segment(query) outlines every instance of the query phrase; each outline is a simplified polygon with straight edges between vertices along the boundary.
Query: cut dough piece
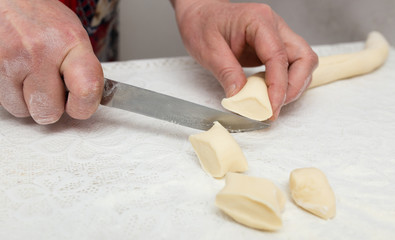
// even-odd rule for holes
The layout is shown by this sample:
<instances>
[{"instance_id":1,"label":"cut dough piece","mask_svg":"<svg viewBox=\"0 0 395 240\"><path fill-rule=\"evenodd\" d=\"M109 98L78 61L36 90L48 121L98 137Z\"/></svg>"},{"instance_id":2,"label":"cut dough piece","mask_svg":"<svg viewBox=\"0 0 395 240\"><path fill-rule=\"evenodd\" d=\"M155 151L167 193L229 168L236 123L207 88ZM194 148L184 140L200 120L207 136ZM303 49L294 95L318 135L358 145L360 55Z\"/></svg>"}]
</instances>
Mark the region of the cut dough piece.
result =
<instances>
[{"instance_id":1,"label":"cut dough piece","mask_svg":"<svg viewBox=\"0 0 395 240\"><path fill-rule=\"evenodd\" d=\"M334 193L324 173L316 168L301 168L295 170L291 172L290 177L290 188L292 197L296 203L298 205L304 209L324 219L329 219L334 217L336 213L336 202Z\"/></svg>"},{"instance_id":2,"label":"cut dough piece","mask_svg":"<svg viewBox=\"0 0 395 240\"><path fill-rule=\"evenodd\" d=\"M337 80L344 79L368 73L376 69L385 63L389 52L389 44L382 34L378 32L371 32L368 36L365 45L365 49L358 52L324 57L319 57L319 65L313 74L312 81L309 88L311 88L332 82Z\"/></svg>"},{"instance_id":3,"label":"cut dough piece","mask_svg":"<svg viewBox=\"0 0 395 240\"><path fill-rule=\"evenodd\" d=\"M228 172L245 172L248 168L247 161L240 147L230 133L218 122L214 122L213 127L207 131L190 136L189 139L198 157L203 169L212 176L218 178L222 178Z\"/></svg>"},{"instance_id":4,"label":"cut dough piece","mask_svg":"<svg viewBox=\"0 0 395 240\"><path fill-rule=\"evenodd\" d=\"M267 88L266 84L264 80L265 74L264 72L259 72L247 78L247 81L245 85L240 91L240 92L233 96L228 98L224 98L221 103L224 108L228 110L239 114L248 118L260 121L266 120L271 117L273 113L270 101L268 95Z\"/></svg>"},{"instance_id":5,"label":"cut dough piece","mask_svg":"<svg viewBox=\"0 0 395 240\"><path fill-rule=\"evenodd\" d=\"M285 203L285 196L283 192L269 180L262 178L253 177L237 173L228 173L226 176L226 186L216 195L216 206L222 210L236 221L249 227L264 230L274 231L280 229L282 226L282 221L281 214L284 209Z\"/></svg>"}]
</instances>

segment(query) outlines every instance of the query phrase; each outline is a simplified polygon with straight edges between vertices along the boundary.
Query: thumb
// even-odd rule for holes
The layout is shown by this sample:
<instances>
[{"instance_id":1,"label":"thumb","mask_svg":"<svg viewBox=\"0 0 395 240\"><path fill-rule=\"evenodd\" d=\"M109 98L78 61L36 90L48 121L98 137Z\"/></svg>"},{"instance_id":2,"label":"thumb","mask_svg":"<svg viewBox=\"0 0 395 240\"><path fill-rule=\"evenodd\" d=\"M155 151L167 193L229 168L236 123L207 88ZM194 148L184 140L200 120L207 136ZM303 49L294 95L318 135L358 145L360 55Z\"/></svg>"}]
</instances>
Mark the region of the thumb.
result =
<instances>
[{"instance_id":1,"label":"thumb","mask_svg":"<svg viewBox=\"0 0 395 240\"><path fill-rule=\"evenodd\" d=\"M68 97L65 110L72 118L79 119L87 119L96 111L100 102L102 94L104 82L104 78L101 65L94 53L90 44L80 44L75 47L68 53L63 62L60 69L62 75L63 75L65 84L69 91Z\"/></svg>"}]
</instances>

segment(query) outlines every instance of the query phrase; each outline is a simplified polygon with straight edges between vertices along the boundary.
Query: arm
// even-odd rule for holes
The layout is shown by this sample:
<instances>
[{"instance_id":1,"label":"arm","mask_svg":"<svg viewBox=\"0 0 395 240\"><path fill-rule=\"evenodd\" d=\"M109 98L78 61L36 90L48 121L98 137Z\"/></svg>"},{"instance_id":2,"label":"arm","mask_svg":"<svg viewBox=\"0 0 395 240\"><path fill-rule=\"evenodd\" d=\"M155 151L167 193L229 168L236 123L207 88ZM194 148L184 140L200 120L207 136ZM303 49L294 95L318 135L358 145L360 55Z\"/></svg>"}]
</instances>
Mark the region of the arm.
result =
<instances>
[{"instance_id":1,"label":"arm","mask_svg":"<svg viewBox=\"0 0 395 240\"><path fill-rule=\"evenodd\" d=\"M48 124L56 122L65 110L72 118L85 119L91 116L98 106L103 86L103 75L100 63L94 54L87 34L77 16L69 9L57 0L37 0L33 1L17 0L0 0L0 103L8 112L17 117L24 117L31 116L38 124ZM65 86L70 91L66 100L65 94Z\"/></svg>"},{"instance_id":2,"label":"arm","mask_svg":"<svg viewBox=\"0 0 395 240\"><path fill-rule=\"evenodd\" d=\"M266 65L266 83L268 87L268 92L273 111L273 119L276 119L282 106L297 99L310 83L312 73L318 63L317 56L306 42L289 28L282 18L275 13L268 5L257 3L231 3L227 0L170 0L175 10L178 26L186 48L190 54L203 66L211 71L224 88L227 97L232 96L240 91L247 81L242 68L262 65Z\"/></svg>"}]
</instances>

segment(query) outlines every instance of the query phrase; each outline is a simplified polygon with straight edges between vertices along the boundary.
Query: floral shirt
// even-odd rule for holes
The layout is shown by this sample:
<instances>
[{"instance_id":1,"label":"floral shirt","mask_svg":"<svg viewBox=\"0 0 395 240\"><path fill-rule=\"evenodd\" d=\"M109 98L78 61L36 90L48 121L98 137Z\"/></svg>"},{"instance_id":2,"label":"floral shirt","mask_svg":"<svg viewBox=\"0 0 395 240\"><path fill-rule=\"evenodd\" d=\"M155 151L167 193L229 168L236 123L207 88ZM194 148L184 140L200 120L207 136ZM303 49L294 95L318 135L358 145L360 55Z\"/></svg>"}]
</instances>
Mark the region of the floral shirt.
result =
<instances>
[{"instance_id":1,"label":"floral shirt","mask_svg":"<svg viewBox=\"0 0 395 240\"><path fill-rule=\"evenodd\" d=\"M89 35L93 48L100 61L112 61L117 60L118 54L118 31L117 27L118 23L118 8L117 10L118 0L59 0L62 2L74 11L78 16Z\"/></svg>"}]
</instances>

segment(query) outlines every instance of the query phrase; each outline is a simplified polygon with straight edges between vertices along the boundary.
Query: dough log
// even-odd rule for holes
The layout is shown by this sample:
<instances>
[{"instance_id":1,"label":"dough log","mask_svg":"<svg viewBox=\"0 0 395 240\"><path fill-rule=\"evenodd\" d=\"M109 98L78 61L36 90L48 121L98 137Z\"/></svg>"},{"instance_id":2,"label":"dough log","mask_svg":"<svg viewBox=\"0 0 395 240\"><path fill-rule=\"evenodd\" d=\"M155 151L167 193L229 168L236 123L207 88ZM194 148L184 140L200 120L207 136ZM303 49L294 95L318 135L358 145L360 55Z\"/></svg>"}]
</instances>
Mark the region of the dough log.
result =
<instances>
[{"instance_id":1,"label":"dough log","mask_svg":"<svg viewBox=\"0 0 395 240\"><path fill-rule=\"evenodd\" d=\"M388 56L389 50L389 44L382 34L378 32L371 32L367 38L364 49L358 52L346 54L328 56L319 58L319 65L313 74L311 83L309 88L311 88L339 80L353 77L371 72L384 64ZM272 116L272 110L270 101L268 96L266 84L264 84L264 73L257 73L247 78L247 83L240 92L233 96L222 100L222 106L226 109L252 119L260 121L268 119Z\"/></svg>"},{"instance_id":2,"label":"dough log","mask_svg":"<svg viewBox=\"0 0 395 240\"><path fill-rule=\"evenodd\" d=\"M312 81L309 88L311 88L339 80L353 77L371 72L384 64L388 56L389 50L389 44L382 34L378 32L371 32L368 37L365 43L365 49L361 51L353 53L329 56L319 58L319 65L313 74Z\"/></svg>"}]
</instances>

